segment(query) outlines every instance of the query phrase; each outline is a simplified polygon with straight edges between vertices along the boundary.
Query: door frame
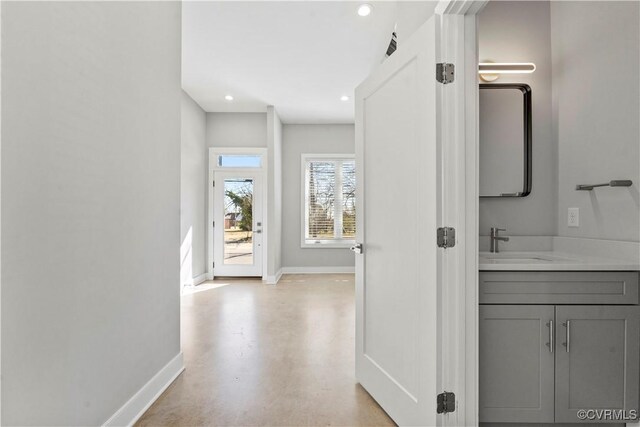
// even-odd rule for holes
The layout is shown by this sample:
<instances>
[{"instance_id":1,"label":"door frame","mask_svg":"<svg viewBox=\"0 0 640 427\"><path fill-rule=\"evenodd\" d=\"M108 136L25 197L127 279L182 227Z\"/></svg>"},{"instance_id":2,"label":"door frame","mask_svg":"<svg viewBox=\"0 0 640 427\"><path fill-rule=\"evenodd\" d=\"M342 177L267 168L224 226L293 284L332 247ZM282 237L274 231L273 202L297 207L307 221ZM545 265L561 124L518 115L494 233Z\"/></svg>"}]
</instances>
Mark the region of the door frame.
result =
<instances>
[{"instance_id":1,"label":"door frame","mask_svg":"<svg viewBox=\"0 0 640 427\"><path fill-rule=\"evenodd\" d=\"M215 220L214 211L214 189L215 173L219 171L228 172L249 173L259 175L262 182L262 216L263 220L262 233L262 269L261 276L264 281L267 275L268 228L267 207L269 198L267 180L268 163L267 148L233 147L211 147L208 149L207 216L207 280L212 280L215 278L213 265L214 261L214 232L213 221ZM217 165L217 156L226 154L236 155L241 154L247 155L252 154L260 155L262 159L260 168L234 168L228 167L224 168Z\"/></svg>"},{"instance_id":2,"label":"door frame","mask_svg":"<svg viewBox=\"0 0 640 427\"><path fill-rule=\"evenodd\" d=\"M441 419L441 426L463 425L468 426L478 425L479 392L478 369L479 364L478 333L479 316L478 295L478 229L479 225L478 178L478 54L476 28L476 15L485 7L489 0L440 0L434 12L440 19L441 38L439 44L438 61L455 64L455 79L453 83L439 86L439 97L441 104L442 184L447 190L448 197L443 197L442 226L456 228L456 247L442 250L442 264L444 285L440 297L443 316L442 329L442 350L443 368L441 382L444 391L453 391L456 395L456 409L454 413L444 415Z\"/></svg>"}]
</instances>

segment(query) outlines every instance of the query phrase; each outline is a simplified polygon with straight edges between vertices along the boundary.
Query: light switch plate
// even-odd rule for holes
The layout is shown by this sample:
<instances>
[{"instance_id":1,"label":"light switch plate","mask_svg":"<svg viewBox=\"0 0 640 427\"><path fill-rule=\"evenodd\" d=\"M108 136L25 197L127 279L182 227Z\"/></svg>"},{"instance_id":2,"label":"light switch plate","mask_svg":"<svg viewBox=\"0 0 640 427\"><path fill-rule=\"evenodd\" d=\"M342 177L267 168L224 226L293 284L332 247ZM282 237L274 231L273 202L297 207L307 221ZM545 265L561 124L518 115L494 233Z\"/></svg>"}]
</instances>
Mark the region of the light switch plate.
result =
<instances>
[{"instance_id":1,"label":"light switch plate","mask_svg":"<svg viewBox=\"0 0 640 427\"><path fill-rule=\"evenodd\" d=\"M568 218L567 223L568 227L579 227L579 208L568 208Z\"/></svg>"}]
</instances>

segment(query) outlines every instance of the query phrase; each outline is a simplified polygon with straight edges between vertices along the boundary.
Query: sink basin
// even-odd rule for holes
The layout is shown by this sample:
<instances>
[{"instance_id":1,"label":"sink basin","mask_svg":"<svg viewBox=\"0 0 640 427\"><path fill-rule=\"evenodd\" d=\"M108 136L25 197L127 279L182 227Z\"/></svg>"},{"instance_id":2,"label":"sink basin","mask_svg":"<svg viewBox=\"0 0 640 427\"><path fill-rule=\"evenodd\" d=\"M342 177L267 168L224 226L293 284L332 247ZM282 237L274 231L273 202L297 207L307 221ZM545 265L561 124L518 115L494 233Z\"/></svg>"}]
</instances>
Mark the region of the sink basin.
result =
<instances>
[{"instance_id":1,"label":"sink basin","mask_svg":"<svg viewBox=\"0 0 640 427\"><path fill-rule=\"evenodd\" d=\"M538 258L485 258L485 259L497 262L504 263L522 264L527 263L527 264L532 263L541 263L550 262L554 261L550 259Z\"/></svg>"},{"instance_id":2,"label":"sink basin","mask_svg":"<svg viewBox=\"0 0 640 427\"><path fill-rule=\"evenodd\" d=\"M496 254L492 253L480 253L480 259L494 263L520 264L543 263L547 263L567 260L556 257L547 256L532 254L531 255L525 254L516 254L500 253Z\"/></svg>"}]
</instances>

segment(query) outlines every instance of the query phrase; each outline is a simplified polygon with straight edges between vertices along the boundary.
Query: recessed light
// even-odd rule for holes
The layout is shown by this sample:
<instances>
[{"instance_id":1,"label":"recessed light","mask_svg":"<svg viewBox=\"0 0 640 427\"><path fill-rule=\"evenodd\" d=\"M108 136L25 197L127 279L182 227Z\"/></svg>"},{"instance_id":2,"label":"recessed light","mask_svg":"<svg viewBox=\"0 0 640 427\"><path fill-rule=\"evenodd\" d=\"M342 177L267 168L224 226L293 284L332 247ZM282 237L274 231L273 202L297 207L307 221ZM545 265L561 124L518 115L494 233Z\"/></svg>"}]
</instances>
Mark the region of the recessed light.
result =
<instances>
[{"instance_id":1,"label":"recessed light","mask_svg":"<svg viewBox=\"0 0 640 427\"><path fill-rule=\"evenodd\" d=\"M344 95L340 97L340 100L344 102L348 101L349 99L349 97L345 95Z\"/></svg>"},{"instance_id":2,"label":"recessed light","mask_svg":"<svg viewBox=\"0 0 640 427\"><path fill-rule=\"evenodd\" d=\"M233 101L234 97L231 95L225 95L225 100L229 101Z\"/></svg>"},{"instance_id":3,"label":"recessed light","mask_svg":"<svg viewBox=\"0 0 640 427\"><path fill-rule=\"evenodd\" d=\"M358 15L364 17L369 15L372 11L372 6L368 4L363 4L359 6L358 11Z\"/></svg>"}]
</instances>

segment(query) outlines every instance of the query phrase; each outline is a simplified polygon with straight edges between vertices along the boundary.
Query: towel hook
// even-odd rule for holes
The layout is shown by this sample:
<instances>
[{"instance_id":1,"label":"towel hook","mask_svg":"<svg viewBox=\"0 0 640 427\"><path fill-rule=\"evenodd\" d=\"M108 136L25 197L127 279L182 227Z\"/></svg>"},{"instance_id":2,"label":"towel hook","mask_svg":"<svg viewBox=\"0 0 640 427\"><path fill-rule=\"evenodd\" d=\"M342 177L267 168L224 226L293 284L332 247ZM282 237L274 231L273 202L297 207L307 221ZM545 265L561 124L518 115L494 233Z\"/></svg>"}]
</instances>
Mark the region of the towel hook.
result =
<instances>
[{"instance_id":1,"label":"towel hook","mask_svg":"<svg viewBox=\"0 0 640 427\"><path fill-rule=\"evenodd\" d=\"M577 185L575 190L583 190L590 191L597 187L606 187L604 186L613 187L629 187L633 184L631 180L613 180L607 183L590 185Z\"/></svg>"}]
</instances>

